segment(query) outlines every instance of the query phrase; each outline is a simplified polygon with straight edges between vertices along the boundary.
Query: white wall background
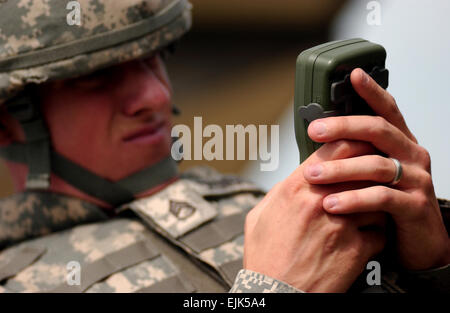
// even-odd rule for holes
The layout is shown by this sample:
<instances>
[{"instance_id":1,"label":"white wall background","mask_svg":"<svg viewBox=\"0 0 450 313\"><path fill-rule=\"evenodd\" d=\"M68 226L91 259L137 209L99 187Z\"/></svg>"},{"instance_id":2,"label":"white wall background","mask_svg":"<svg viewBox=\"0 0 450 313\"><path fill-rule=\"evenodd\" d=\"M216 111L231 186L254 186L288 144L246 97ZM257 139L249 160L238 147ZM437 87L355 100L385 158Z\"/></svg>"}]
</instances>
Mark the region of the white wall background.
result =
<instances>
[{"instance_id":1,"label":"white wall background","mask_svg":"<svg viewBox=\"0 0 450 313\"><path fill-rule=\"evenodd\" d=\"M421 145L430 152L432 160L432 174L437 197L450 198L450 4L449 0L393 0L377 1L380 5L381 25L368 25L367 16L371 11L366 6L370 1L353 0L349 2L336 19L332 31L332 40L360 37L383 45L387 51L387 67L390 71L390 82L388 90L393 94L409 126ZM280 166L276 172L261 172L257 162L251 164L244 170L243 174L268 189L289 175L298 165L299 160L293 127L292 106L280 119Z\"/></svg>"}]
</instances>

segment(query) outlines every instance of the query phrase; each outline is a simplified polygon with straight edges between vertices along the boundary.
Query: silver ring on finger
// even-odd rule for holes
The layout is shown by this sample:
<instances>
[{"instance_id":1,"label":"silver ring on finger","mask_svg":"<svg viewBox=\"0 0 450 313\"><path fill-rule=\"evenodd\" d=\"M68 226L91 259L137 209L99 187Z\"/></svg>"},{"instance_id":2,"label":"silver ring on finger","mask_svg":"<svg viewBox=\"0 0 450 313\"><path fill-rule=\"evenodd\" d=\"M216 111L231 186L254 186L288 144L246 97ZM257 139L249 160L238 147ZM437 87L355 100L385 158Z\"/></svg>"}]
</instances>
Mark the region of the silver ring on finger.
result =
<instances>
[{"instance_id":1,"label":"silver ring on finger","mask_svg":"<svg viewBox=\"0 0 450 313\"><path fill-rule=\"evenodd\" d=\"M401 179L403 171L401 163L396 159L394 158L390 158L393 162L395 166L396 169L394 178L393 179L389 184L391 185L395 185L398 184Z\"/></svg>"}]
</instances>

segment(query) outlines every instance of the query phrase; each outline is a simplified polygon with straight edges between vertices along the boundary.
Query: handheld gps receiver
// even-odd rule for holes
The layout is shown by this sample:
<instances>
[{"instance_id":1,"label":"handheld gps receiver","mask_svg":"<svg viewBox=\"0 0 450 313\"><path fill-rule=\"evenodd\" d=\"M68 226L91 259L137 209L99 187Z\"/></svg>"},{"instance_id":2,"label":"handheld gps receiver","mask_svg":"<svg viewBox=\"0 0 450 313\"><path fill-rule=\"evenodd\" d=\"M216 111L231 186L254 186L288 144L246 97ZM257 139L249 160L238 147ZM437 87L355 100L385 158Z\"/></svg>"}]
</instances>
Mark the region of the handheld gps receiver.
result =
<instances>
[{"instance_id":1,"label":"handheld gps receiver","mask_svg":"<svg viewBox=\"0 0 450 313\"><path fill-rule=\"evenodd\" d=\"M353 115L374 115L373 111L369 106L354 90L350 81L350 75L353 69L361 68L366 72L381 86L385 89L388 87L388 71L385 67L386 51L381 45L375 44L363 39L352 39L348 40L335 41L316 46L304 51L298 56L296 64L295 92L294 103L295 134L300 154L300 164L322 145L311 140L307 133L307 128L313 120L332 116Z\"/></svg>"}]
</instances>

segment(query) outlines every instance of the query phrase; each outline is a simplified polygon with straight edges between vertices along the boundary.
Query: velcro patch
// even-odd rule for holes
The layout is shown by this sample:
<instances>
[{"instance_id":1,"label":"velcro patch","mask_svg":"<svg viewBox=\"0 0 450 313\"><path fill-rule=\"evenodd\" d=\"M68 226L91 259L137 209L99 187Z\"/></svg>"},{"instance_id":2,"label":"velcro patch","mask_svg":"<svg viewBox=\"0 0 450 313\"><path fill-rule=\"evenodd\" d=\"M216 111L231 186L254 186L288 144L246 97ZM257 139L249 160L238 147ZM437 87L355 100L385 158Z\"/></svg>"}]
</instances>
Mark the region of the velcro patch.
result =
<instances>
[{"instance_id":1,"label":"velcro patch","mask_svg":"<svg viewBox=\"0 0 450 313\"><path fill-rule=\"evenodd\" d=\"M149 219L159 227L171 236L176 239L204 223L213 219L218 215L217 209L211 204L204 199L192 185L192 182L184 179L180 179L163 190L152 196L134 201L126 206Z\"/></svg>"}]
</instances>

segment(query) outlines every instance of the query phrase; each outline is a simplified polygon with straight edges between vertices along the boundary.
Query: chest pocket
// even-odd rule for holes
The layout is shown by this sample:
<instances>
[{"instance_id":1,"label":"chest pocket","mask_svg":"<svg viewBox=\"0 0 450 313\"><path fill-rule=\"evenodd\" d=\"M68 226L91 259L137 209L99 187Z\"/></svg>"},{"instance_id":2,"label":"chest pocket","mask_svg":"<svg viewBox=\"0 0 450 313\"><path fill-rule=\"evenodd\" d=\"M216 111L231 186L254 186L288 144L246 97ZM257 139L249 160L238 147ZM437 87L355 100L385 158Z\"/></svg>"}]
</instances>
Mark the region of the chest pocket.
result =
<instances>
[{"instance_id":1,"label":"chest pocket","mask_svg":"<svg viewBox=\"0 0 450 313\"><path fill-rule=\"evenodd\" d=\"M106 222L79 226L69 230L53 234L26 242L3 251L0 257L0 292L192 292L196 290L193 286L172 263L168 258L161 254L148 238L148 231L141 223L126 219L117 219Z\"/></svg>"},{"instance_id":2,"label":"chest pocket","mask_svg":"<svg viewBox=\"0 0 450 313\"><path fill-rule=\"evenodd\" d=\"M122 209L131 209L137 214L152 228L189 254L215 270L226 283L231 286L237 273L242 267L244 239L243 235L245 219L247 212L260 201L261 189L251 184L229 176L220 176L215 172L211 173L203 172L204 176L198 175L188 175L153 196L132 202Z\"/></svg>"}]
</instances>

